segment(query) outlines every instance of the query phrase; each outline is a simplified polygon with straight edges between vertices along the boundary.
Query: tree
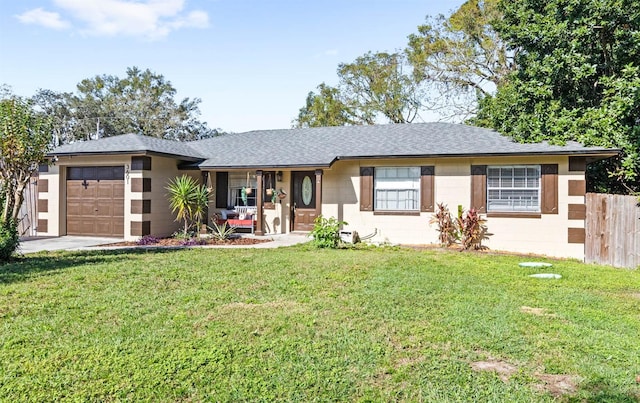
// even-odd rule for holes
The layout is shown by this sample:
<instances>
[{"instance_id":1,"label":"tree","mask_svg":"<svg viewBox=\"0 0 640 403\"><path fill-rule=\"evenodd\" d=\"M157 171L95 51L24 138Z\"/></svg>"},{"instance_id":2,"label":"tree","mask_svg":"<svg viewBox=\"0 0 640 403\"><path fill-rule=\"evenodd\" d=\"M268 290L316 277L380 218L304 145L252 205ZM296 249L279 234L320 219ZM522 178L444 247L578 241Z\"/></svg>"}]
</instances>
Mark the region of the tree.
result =
<instances>
[{"instance_id":1,"label":"tree","mask_svg":"<svg viewBox=\"0 0 640 403\"><path fill-rule=\"evenodd\" d=\"M128 133L133 133L174 140L191 140L205 138L221 134L220 129L209 129L206 123L199 120L200 112L198 106L202 100L185 98L178 102L175 99L177 90L162 75L133 67L127 69L125 78L109 75L100 75L83 80L78 84L76 93L57 93L47 90L41 90L32 98L39 108L52 116L56 128L54 132L61 143L98 137L105 137Z\"/></svg>"},{"instance_id":2,"label":"tree","mask_svg":"<svg viewBox=\"0 0 640 403\"><path fill-rule=\"evenodd\" d=\"M340 64L337 70L339 81L338 87L329 87L323 83L318 87L320 94L309 93L305 107L301 108L297 119L293 124L299 127L327 125L374 124L381 118L393 123L410 123L415 119L422 105L423 93L411 74L404 55L400 53L370 52L357 58L354 62Z\"/></svg>"},{"instance_id":3,"label":"tree","mask_svg":"<svg viewBox=\"0 0 640 403\"><path fill-rule=\"evenodd\" d=\"M360 123L353 110L342 100L342 96L339 89L322 83L317 88L319 92L317 94L312 91L308 94L305 107L301 108L299 112L298 117L294 122L294 127L319 127L330 126L353 125Z\"/></svg>"},{"instance_id":4,"label":"tree","mask_svg":"<svg viewBox=\"0 0 640 403\"><path fill-rule=\"evenodd\" d=\"M439 94L439 98L432 100L431 108L440 112L447 118L467 119L476 115L478 100L491 95L504 84L508 75L514 68L514 55L518 52L509 50L492 25L503 17L497 6L499 0L468 0L449 16L427 17L427 23L418 27L418 33L409 35L409 43L405 52L412 67L415 81L426 84L432 94Z\"/></svg>"},{"instance_id":5,"label":"tree","mask_svg":"<svg viewBox=\"0 0 640 403\"><path fill-rule=\"evenodd\" d=\"M401 52L392 53L380 52L374 53L370 52L356 59L353 63L341 64L338 69L339 83L336 92L329 97L322 94L310 93L296 123L301 126L301 118L320 124L353 124L348 120L340 119L341 114L322 105L344 106L343 112L349 116L354 115L356 124L374 124L381 118L393 123L411 123L423 110L436 111L448 119L465 120L475 116L480 99L490 96L505 83L509 74L514 68L515 48L509 50L492 25L502 19L502 13L497 6L499 0L469 0L449 16L427 17L427 23L418 27L418 32L410 35L407 47ZM327 119L327 111L331 112L332 119ZM335 99L341 103L328 102Z\"/></svg>"},{"instance_id":6,"label":"tree","mask_svg":"<svg viewBox=\"0 0 640 403\"><path fill-rule=\"evenodd\" d=\"M49 119L37 113L32 109L31 105L16 97L0 99L0 199L2 203L2 210L0 214L0 242L2 246L0 252L1 259L6 261L18 245L16 228L20 209L24 199L24 191L32 176L38 168L39 164L45 162L45 156L50 147L51 131L51 125Z\"/></svg>"},{"instance_id":7,"label":"tree","mask_svg":"<svg viewBox=\"0 0 640 403\"><path fill-rule=\"evenodd\" d=\"M67 100L73 95L69 93L60 93L49 90L39 89L31 99L34 106L39 112L51 119L53 134L52 145L56 146L67 143L74 140L73 126L74 122L73 114L69 107Z\"/></svg>"},{"instance_id":8,"label":"tree","mask_svg":"<svg viewBox=\"0 0 640 403\"><path fill-rule=\"evenodd\" d=\"M533 0L501 2L504 19L495 26L511 47L522 49L517 58L518 69L509 78L509 82L497 90L496 96L483 99L476 124L493 128L522 142L537 142L547 139L554 144L573 140L588 145L621 148L622 154L619 158L600 162L590 167L588 178L588 190L622 193L640 191L640 72L640 3L634 0L551 0L544 2Z\"/></svg>"},{"instance_id":9,"label":"tree","mask_svg":"<svg viewBox=\"0 0 640 403\"><path fill-rule=\"evenodd\" d=\"M377 115L382 115L392 123L409 123L413 121L422 105L419 85L414 81L412 76L405 71L407 67L405 58L402 54L381 52L375 53L370 52L359 57L352 63L339 65L338 73L342 90L348 105L357 110L357 114L361 120L367 124L373 124Z\"/></svg>"}]
</instances>

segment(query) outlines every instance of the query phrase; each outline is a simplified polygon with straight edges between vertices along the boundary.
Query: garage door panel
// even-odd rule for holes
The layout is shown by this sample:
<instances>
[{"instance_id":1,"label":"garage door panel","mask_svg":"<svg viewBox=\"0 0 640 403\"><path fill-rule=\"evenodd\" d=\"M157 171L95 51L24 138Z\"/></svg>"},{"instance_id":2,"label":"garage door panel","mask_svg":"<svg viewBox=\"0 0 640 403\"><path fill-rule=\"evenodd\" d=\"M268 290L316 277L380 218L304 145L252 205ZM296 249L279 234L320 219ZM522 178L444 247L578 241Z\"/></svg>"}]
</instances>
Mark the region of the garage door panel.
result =
<instances>
[{"instance_id":1,"label":"garage door panel","mask_svg":"<svg viewBox=\"0 0 640 403\"><path fill-rule=\"evenodd\" d=\"M92 219L86 220L88 219L73 219L67 221L67 233L70 235L85 235L92 234L94 230L94 223Z\"/></svg>"},{"instance_id":2,"label":"garage door panel","mask_svg":"<svg viewBox=\"0 0 640 403\"><path fill-rule=\"evenodd\" d=\"M68 169L67 174L67 228L68 235L124 236L124 167L76 167Z\"/></svg>"},{"instance_id":3,"label":"garage door panel","mask_svg":"<svg viewBox=\"0 0 640 403\"><path fill-rule=\"evenodd\" d=\"M95 231L96 235L110 235L114 233L114 227L113 222L111 219L107 218L104 219L100 218L96 218L95 221Z\"/></svg>"},{"instance_id":4,"label":"garage door panel","mask_svg":"<svg viewBox=\"0 0 640 403\"><path fill-rule=\"evenodd\" d=\"M67 198L82 198L84 193L83 194L84 189L82 185L82 181L73 181L69 180L68 182L67 180Z\"/></svg>"},{"instance_id":5,"label":"garage door panel","mask_svg":"<svg viewBox=\"0 0 640 403\"><path fill-rule=\"evenodd\" d=\"M118 181L121 183L115 183L113 186L113 198L118 199L124 199L125 189L124 184L122 181Z\"/></svg>"},{"instance_id":6,"label":"garage door panel","mask_svg":"<svg viewBox=\"0 0 640 403\"><path fill-rule=\"evenodd\" d=\"M115 199L113 205L113 217L119 217L124 218L124 200L119 200Z\"/></svg>"}]
</instances>

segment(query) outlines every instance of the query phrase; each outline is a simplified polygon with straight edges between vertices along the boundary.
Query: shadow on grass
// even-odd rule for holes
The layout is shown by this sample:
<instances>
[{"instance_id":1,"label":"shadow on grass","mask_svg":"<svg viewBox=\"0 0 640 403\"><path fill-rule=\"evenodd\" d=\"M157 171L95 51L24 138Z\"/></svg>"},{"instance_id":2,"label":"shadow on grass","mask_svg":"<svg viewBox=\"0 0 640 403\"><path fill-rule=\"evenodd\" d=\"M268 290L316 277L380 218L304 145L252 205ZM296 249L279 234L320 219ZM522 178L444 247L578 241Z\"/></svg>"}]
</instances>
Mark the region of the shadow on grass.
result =
<instances>
[{"instance_id":1,"label":"shadow on grass","mask_svg":"<svg viewBox=\"0 0 640 403\"><path fill-rule=\"evenodd\" d=\"M129 248L104 250L64 252L59 251L49 252L43 252L15 257L13 261L4 265L0 265L0 284L7 284L19 282L41 275L49 275L61 270L80 265L109 263L123 258L139 255L163 253L171 253L184 250L181 246L174 248Z\"/></svg>"},{"instance_id":2,"label":"shadow on grass","mask_svg":"<svg viewBox=\"0 0 640 403\"><path fill-rule=\"evenodd\" d=\"M589 392L590 396L585 399L583 398L578 399L576 398L571 398L567 400L570 402L585 402L592 403L600 402L623 403L634 403L640 401L640 391L632 391L628 392L622 391L617 388L610 385L605 381L594 381L582 386L581 389Z\"/></svg>"}]
</instances>

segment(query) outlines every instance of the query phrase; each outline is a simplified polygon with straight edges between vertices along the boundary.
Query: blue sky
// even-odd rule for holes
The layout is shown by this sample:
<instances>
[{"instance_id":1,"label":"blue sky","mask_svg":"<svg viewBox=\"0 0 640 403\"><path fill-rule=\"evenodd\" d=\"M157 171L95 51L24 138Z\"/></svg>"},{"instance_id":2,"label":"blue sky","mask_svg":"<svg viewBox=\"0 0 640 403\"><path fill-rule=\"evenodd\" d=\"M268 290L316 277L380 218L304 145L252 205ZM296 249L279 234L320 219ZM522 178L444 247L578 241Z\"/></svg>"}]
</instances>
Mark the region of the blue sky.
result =
<instances>
[{"instance_id":1,"label":"blue sky","mask_svg":"<svg viewBox=\"0 0 640 403\"><path fill-rule=\"evenodd\" d=\"M415 32L427 15L445 14L461 5L463 0L329 0L323 1L189 0L0 0L0 84L9 84L16 95L31 96L40 88L73 93L82 79L104 74L125 77L127 67L135 66L162 74L178 91L178 98L200 98L201 119L211 126L237 132L259 129L288 128L305 101L307 93L323 81L334 86L337 82L336 68L340 62L350 62L368 51L392 51L406 46L408 35Z\"/></svg>"}]
</instances>

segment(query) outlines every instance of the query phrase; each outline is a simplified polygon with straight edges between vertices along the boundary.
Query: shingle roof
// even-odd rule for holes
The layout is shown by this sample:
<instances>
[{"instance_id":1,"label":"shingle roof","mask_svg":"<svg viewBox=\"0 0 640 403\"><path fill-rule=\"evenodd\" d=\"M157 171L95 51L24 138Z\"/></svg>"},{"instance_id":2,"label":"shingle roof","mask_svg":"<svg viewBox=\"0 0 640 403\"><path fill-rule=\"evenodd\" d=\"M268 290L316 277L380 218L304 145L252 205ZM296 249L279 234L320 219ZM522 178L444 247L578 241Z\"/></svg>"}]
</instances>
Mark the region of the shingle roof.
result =
<instances>
[{"instance_id":1,"label":"shingle roof","mask_svg":"<svg viewBox=\"0 0 640 403\"><path fill-rule=\"evenodd\" d=\"M192 146L210 157L197 165L202 168L263 167L314 166L329 166L337 159L400 157L445 157L483 155L520 155L551 154L614 155L618 151L599 147L585 147L575 142L569 142L563 146L551 145L545 142L524 144L515 142L493 130L465 125L448 123L420 123L416 124L396 124L369 126L349 126L257 131L227 135L195 142Z\"/></svg>"},{"instance_id":2,"label":"shingle roof","mask_svg":"<svg viewBox=\"0 0 640 403\"><path fill-rule=\"evenodd\" d=\"M254 131L220 136L208 139L184 143L130 134L62 146L55 149L50 155L128 153L146 151L175 156L198 161L192 164L201 168L288 167L328 167L337 159L400 157L448 157L482 155L487 156L565 154L610 156L616 154L618 150L595 147L585 147L573 141L561 146L545 143L517 143L493 130L459 124L445 123L419 123L366 126L348 126Z\"/></svg>"},{"instance_id":3,"label":"shingle roof","mask_svg":"<svg viewBox=\"0 0 640 403\"><path fill-rule=\"evenodd\" d=\"M95 140L77 142L60 146L51 151L48 155L74 155L119 154L152 153L177 157L182 159L193 160L201 160L208 157L206 155L202 155L192 147L192 142L181 142L134 134L125 134L121 135L103 138Z\"/></svg>"}]
</instances>

